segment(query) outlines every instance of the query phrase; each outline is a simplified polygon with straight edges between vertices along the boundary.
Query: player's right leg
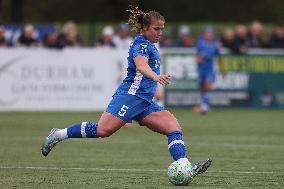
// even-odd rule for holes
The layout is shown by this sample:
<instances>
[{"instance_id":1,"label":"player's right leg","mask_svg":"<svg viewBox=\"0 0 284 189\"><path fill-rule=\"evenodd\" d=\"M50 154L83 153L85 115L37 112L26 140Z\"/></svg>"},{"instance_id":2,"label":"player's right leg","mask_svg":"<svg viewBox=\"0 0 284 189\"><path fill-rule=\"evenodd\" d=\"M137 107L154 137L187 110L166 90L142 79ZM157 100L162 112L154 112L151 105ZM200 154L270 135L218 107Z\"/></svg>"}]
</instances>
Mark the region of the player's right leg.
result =
<instances>
[{"instance_id":1,"label":"player's right leg","mask_svg":"<svg viewBox=\"0 0 284 189\"><path fill-rule=\"evenodd\" d=\"M119 118L107 112L104 112L101 117L98 123L99 124L92 122L83 122L77 123L68 127L64 129L61 129L53 128L45 139L42 144L42 155L47 156L52 149L52 148L56 146L56 144L65 139L70 138L91 138L108 137L119 129L125 124L125 122Z\"/></svg>"},{"instance_id":2,"label":"player's right leg","mask_svg":"<svg viewBox=\"0 0 284 189\"><path fill-rule=\"evenodd\" d=\"M102 115L98 123L88 122L81 122L64 129L53 129L42 143L42 153L45 157L57 143L65 139L70 138L96 138L100 137L102 138L110 136L124 125L132 120L134 116L138 114L145 109L146 106L148 106L149 102L139 98L132 95L124 94L116 94L113 98L105 112Z\"/></svg>"}]
</instances>

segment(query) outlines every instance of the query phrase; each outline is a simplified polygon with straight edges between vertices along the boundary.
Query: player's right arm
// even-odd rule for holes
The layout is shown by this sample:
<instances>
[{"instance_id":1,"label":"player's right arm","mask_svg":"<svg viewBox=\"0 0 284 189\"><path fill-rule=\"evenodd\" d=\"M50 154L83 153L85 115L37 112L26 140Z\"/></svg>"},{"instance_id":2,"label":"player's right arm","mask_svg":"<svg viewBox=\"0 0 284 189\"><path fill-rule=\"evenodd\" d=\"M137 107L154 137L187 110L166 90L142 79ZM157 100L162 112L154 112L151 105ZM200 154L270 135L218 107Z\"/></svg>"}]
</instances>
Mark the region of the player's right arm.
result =
<instances>
[{"instance_id":1,"label":"player's right arm","mask_svg":"<svg viewBox=\"0 0 284 189\"><path fill-rule=\"evenodd\" d=\"M161 85L165 85L169 84L171 79L170 75L159 75L154 72L150 67L148 63L148 59L144 56L141 56L139 55L135 57L134 60L137 70L143 75L161 84Z\"/></svg>"}]
</instances>

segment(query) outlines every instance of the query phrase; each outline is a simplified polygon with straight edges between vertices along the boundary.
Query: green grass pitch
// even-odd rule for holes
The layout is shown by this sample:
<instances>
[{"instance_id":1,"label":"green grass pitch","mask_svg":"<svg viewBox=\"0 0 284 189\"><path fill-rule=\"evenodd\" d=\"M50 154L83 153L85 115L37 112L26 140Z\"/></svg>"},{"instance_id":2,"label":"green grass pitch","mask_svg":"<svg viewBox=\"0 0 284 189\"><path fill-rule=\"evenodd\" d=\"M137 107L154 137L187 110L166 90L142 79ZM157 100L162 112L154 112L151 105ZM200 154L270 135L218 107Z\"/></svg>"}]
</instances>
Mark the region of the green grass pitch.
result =
<instances>
[{"instance_id":1,"label":"green grass pitch","mask_svg":"<svg viewBox=\"0 0 284 189\"><path fill-rule=\"evenodd\" d=\"M51 128L56 127L63 128L71 124L82 121L93 121L98 120L100 113L73 112L69 113L54 113L50 112L40 113L33 112L19 113L0 113L0 189L13 188L43 189L54 188L119 188L137 188L162 189L171 188L280 188L284 187L284 110L222 109L214 110L205 116L194 113L189 109L169 109L177 117L183 128L184 140L187 146L189 159L193 162L211 157L214 162L207 172L195 178L189 186L181 187L172 186L168 181L166 169L172 161L167 149L167 137L152 132L145 127L123 128L109 138L101 139L77 139L67 140L56 146L48 157L42 157L40 149L41 143Z\"/></svg>"}]
</instances>

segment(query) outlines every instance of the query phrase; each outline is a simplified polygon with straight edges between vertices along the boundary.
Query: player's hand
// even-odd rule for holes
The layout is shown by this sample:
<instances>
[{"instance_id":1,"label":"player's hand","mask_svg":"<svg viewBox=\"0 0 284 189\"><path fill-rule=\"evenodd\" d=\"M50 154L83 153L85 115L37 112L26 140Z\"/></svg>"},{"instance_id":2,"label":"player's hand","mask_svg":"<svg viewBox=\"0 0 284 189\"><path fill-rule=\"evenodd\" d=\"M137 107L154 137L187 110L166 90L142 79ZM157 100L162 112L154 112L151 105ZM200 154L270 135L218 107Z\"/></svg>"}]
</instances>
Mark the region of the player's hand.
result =
<instances>
[{"instance_id":1,"label":"player's hand","mask_svg":"<svg viewBox=\"0 0 284 189\"><path fill-rule=\"evenodd\" d=\"M196 57L195 57L198 64L199 64L203 63L204 57L200 55L196 55Z\"/></svg>"},{"instance_id":2,"label":"player's hand","mask_svg":"<svg viewBox=\"0 0 284 189\"><path fill-rule=\"evenodd\" d=\"M159 75L156 79L156 81L162 85L166 85L170 83L171 79L171 76L169 75Z\"/></svg>"}]
</instances>

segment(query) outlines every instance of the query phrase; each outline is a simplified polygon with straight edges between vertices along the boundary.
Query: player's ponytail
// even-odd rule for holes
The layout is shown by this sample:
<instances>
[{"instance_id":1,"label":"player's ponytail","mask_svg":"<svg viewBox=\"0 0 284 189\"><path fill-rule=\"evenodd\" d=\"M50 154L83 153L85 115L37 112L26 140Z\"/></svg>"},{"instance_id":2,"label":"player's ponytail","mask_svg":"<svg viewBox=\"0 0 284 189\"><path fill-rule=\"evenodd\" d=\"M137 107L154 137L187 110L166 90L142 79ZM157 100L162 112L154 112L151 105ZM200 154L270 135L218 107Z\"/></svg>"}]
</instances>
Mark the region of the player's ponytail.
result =
<instances>
[{"instance_id":1,"label":"player's ponytail","mask_svg":"<svg viewBox=\"0 0 284 189\"><path fill-rule=\"evenodd\" d=\"M132 28L135 32L140 33L142 32L143 27L146 27L150 25L153 20L161 20L165 21L164 17L159 13L155 11L150 11L146 13L141 10L137 7L130 5L130 8L126 11L129 12L129 16L128 23Z\"/></svg>"},{"instance_id":2,"label":"player's ponytail","mask_svg":"<svg viewBox=\"0 0 284 189\"><path fill-rule=\"evenodd\" d=\"M136 33L140 33L143 27L143 18L145 15L145 13L137 7L130 5L129 9L126 11L129 12L129 16L128 23Z\"/></svg>"}]
</instances>

